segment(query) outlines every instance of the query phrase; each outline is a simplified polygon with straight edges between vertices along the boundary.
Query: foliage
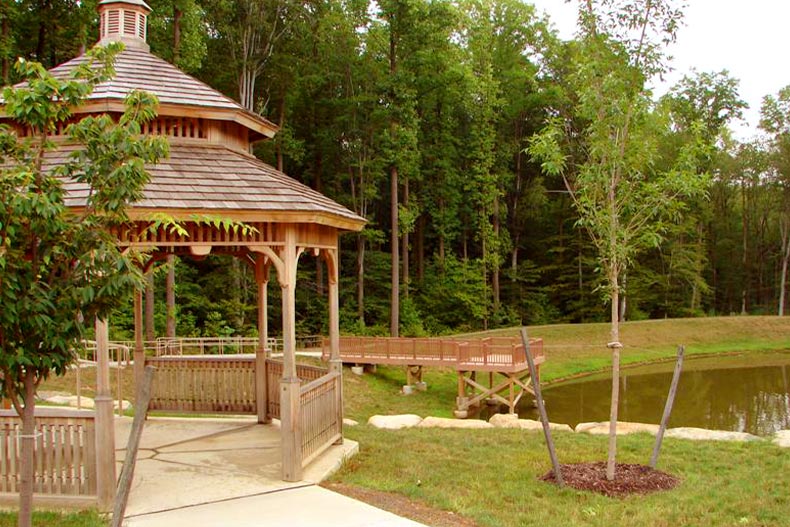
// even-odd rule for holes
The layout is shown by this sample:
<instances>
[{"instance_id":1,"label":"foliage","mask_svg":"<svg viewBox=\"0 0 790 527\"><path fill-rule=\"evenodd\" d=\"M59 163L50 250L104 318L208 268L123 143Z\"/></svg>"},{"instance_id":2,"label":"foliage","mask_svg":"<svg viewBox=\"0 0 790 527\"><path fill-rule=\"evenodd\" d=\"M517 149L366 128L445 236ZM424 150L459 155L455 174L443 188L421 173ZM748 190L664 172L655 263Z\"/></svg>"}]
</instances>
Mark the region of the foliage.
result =
<instances>
[{"instance_id":1,"label":"foliage","mask_svg":"<svg viewBox=\"0 0 790 527\"><path fill-rule=\"evenodd\" d=\"M93 84L111 74L111 60L118 47L92 52L93 60L77 70L73 79L55 80L39 64L23 61L17 62L17 74L27 79L27 84L19 88L6 88L3 92L5 115L31 133L30 139L19 141L13 129L6 126L0 136L5 163L0 181L4 205L0 219L0 282L3 291L2 328L2 368L6 396L22 393L22 379L30 367L38 378L46 378L50 372L61 374L72 359L72 354L83 334L83 321L92 321L95 316L104 316L141 279L132 256L120 252L108 229L126 220L124 205L138 200L147 178L143 165L166 155L166 143L158 139L137 137L141 123L153 117L154 99L143 93L132 93L127 100L127 109L118 126L107 116L87 117L67 127L70 140L82 146L71 153L66 163L50 170L43 165L45 153L55 147L47 138L57 124L69 120L73 108L90 92ZM64 203L64 181L70 179L90 189L85 208L75 214Z\"/></svg>"}]
</instances>

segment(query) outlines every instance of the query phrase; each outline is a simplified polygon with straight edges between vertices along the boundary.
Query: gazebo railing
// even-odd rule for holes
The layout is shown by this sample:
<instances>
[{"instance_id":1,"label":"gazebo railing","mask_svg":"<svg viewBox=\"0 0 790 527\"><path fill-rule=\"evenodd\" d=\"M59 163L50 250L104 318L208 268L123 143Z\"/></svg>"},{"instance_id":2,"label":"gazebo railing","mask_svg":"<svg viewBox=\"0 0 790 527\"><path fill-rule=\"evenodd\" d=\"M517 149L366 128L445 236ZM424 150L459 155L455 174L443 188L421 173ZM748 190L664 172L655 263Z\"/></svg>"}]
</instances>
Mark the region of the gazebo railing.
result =
<instances>
[{"instance_id":1,"label":"gazebo railing","mask_svg":"<svg viewBox=\"0 0 790 527\"><path fill-rule=\"evenodd\" d=\"M280 383L283 373L283 360L268 358L266 362L267 390L267 412L270 417L277 419L281 419L280 404ZM326 368L296 363L297 377L301 380L302 385L323 377L330 371Z\"/></svg>"},{"instance_id":2,"label":"gazebo railing","mask_svg":"<svg viewBox=\"0 0 790 527\"><path fill-rule=\"evenodd\" d=\"M255 383L255 357L225 356L159 357L146 359L146 364L157 367L149 408L153 410L162 410L192 413L217 413L256 414Z\"/></svg>"},{"instance_id":3,"label":"gazebo railing","mask_svg":"<svg viewBox=\"0 0 790 527\"><path fill-rule=\"evenodd\" d=\"M300 415L302 439L302 466L304 467L342 437L342 427L341 374L337 371L333 371L302 386L300 396Z\"/></svg>"},{"instance_id":4,"label":"gazebo railing","mask_svg":"<svg viewBox=\"0 0 790 527\"><path fill-rule=\"evenodd\" d=\"M36 419L34 457L34 474L33 489L39 503L45 503L51 506L96 506L98 498L97 480L95 412L68 409L36 408ZM20 480L21 420L14 410L0 410L0 504L13 504L17 502Z\"/></svg>"},{"instance_id":5,"label":"gazebo railing","mask_svg":"<svg viewBox=\"0 0 790 527\"><path fill-rule=\"evenodd\" d=\"M173 338L161 337L156 340L155 354L157 357L175 355L218 355L254 353L260 344L258 338L254 337L199 337L191 338L183 337ZM270 337L267 347L271 349L277 349L277 340Z\"/></svg>"}]
</instances>

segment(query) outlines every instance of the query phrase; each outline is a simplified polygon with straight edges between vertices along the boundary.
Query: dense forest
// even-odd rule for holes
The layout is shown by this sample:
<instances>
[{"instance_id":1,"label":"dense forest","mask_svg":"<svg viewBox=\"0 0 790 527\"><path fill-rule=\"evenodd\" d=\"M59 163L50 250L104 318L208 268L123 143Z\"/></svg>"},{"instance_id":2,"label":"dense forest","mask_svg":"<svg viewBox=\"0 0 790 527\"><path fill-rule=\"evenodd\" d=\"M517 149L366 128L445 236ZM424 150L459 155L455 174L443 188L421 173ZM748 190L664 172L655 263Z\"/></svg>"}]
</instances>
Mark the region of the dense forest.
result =
<instances>
[{"instance_id":1,"label":"dense forest","mask_svg":"<svg viewBox=\"0 0 790 527\"><path fill-rule=\"evenodd\" d=\"M562 122L569 159L585 157L592 147L581 139L591 120L585 111L585 85L603 76L578 74L585 49L578 40L563 41L527 0L150 0L149 41L152 51L282 127L275 140L257 145L255 155L368 219L365 230L342 236L341 328L344 332L413 335L436 334L509 325L607 320L610 311L601 284L600 261L569 193L569 175L558 176L529 153L530 142L552 120ZM645 103L642 122L650 147L640 175L647 180L694 155L693 174L706 187L664 221L644 250L634 255L623 280L620 315L627 319L743 313L783 314L790 243L790 88L765 97L761 111L761 138L744 143L733 138L730 128L746 106L738 92L738 81L725 72L691 72L665 95ZM158 269L149 293L159 335L166 333L166 282L175 282L176 333L180 336L253 334L255 330L255 284L249 269L221 256L198 262L186 260ZM53 67L93 46L97 33L96 0L4 0L0 8L3 81L13 83L10 65L18 55ZM306 256L301 260L297 304L299 334L321 333L326 322L325 279L320 266ZM119 336L131 326L131 307L113 319ZM656 72L641 68L630 79L644 88ZM272 321L279 317L276 287L269 290ZM693 155L684 146L695 143Z\"/></svg>"}]
</instances>

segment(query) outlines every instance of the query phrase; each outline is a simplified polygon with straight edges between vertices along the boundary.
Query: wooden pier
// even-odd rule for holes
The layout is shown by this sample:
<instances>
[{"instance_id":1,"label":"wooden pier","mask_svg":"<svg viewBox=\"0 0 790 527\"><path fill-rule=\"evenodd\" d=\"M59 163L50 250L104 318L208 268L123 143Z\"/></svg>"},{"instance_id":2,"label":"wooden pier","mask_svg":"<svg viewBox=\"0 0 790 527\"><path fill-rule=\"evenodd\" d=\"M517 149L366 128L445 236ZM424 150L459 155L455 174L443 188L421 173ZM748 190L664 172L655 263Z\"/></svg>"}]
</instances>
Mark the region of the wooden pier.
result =
<instances>
[{"instance_id":1,"label":"wooden pier","mask_svg":"<svg viewBox=\"0 0 790 527\"><path fill-rule=\"evenodd\" d=\"M513 337L493 337L477 339L398 338L382 337L340 337L340 357L343 362L359 365L391 365L406 366L407 384L422 383L422 367L441 367L455 370L458 375L458 393L455 412L457 417L466 418L470 407L479 405L481 401L494 400L508 406L510 413L515 413L515 408L525 393L534 395L524 347L520 339ZM530 339L529 345L538 371L545 358L542 339ZM328 355L329 345L327 340L323 346L324 354ZM487 374L487 379L478 379L478 373Z\"/></svg>"}]
</instances>

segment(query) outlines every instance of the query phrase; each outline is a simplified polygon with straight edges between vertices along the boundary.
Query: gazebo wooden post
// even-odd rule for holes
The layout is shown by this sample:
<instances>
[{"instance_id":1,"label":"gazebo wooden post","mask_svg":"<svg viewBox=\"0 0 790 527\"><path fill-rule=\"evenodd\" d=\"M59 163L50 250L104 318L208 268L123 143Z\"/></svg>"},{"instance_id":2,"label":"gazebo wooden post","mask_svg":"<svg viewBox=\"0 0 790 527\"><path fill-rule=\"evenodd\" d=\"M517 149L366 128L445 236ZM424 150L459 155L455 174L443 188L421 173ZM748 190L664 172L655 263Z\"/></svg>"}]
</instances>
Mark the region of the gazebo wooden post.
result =
<instances>
[{"instance_id":1,"label":"gazebo wooden post","mask_svg":"<svg viewBox=\"0 0 790 527\"><path fill-rule=\"evenodd\" d=\"M330 367L333 371L337 370L342 372L342 363L340 359L339 340L339 270L337 249L325 251L328 270L329 292L329 330L330 352Z\"/></svg>"},{"instance_id":2,"label":"gazebo wooden post","mask_svg":"<svg viewBox=\"0 0 790 527\"><path fill-rule=\"evenodd\" d=\"M107 322L97 318L95 322L95 331L97 366L97 384L95 400L95 416L97 487L98 506L100 510L107 511L112 509L115 497L116 481L113 398L110 392L109 351Z\"/></svg>"},{"instance_id":3,"label":"gazebo wooden post","mask_svg":"<svg viewBox=\"0 0 790 527\"><path fill-rule=\"evenodd\" d=\"M284 480L293 482L302 480L301 410L300 406L301 384L296 372L295 349L295 300L297 253L296 240L297 234L294 224L286 227L284 248L282 253L282 273L278 270L282 292L283 364L283 376L280 383L281 423L283 459L282 466Z\"/></svg>"},{"instance_id":4,"label":"gazebo wooden post","mask_svg":"<svg viewBox=\"0 0 790 527\"><path fill-rule=\"evenodd\" d=\"M136 290L134 296L134 326L135 346L133 354L134 370L134 377L136 390L139 390L142 385L145 363L145 356L143 340L143 299L141 290Z\"/></svg>"},{"instance_id":5,"label":"gazebo wooden post","mask_svg":"<svg viewBox=\"0 0 790 527\"><path fill-rule=\"evenodd\" d=\"M255 262L255 276L258 287L258 326L259 342L256 350L255 379L257 418L259 423L266 424L271 422L268 410L268 380L266 366L268 335L268 290L269 266L264 255L257 255Z\"/></svg>"},{"instance_id":6,"label":"gazebo wooden post","mask_svg":"<svg viewBox=\"0 0 790 527\"><path fill-rule=\"evenodd\" d=\"M339 261L337 249L325 251L325 260L327 264L328 271L329 293L329 333L330 355L330 371L337 371L340 375L339 389L337 391L337 418L342 424L343 416L342 369L342 361L340 357L339 306ZM341 426L341 436L335 444L343 444L342 430ZM338 245L336 238L336 246Z\"/></svg>"}]
</instances>

